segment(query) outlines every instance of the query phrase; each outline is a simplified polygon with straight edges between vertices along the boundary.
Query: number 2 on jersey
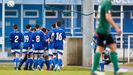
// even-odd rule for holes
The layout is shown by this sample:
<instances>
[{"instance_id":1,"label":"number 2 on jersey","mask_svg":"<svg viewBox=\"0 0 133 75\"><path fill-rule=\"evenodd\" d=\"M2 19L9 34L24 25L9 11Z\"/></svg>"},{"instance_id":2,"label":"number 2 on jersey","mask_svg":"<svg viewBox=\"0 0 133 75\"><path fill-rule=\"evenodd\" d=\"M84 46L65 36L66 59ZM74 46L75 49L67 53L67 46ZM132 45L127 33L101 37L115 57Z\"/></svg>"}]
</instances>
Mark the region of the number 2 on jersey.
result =
<instances>
[{"instance_id":1,"label":"number 2 on jersey","mask_svg":"<svg viewBox=\"0 0 133 75\"><path fill-rule=\"evenodd\" d=\"M19 36L16 35L15 38L14 42L17 43L18 42Z\"/></svg>"}]
</instances>

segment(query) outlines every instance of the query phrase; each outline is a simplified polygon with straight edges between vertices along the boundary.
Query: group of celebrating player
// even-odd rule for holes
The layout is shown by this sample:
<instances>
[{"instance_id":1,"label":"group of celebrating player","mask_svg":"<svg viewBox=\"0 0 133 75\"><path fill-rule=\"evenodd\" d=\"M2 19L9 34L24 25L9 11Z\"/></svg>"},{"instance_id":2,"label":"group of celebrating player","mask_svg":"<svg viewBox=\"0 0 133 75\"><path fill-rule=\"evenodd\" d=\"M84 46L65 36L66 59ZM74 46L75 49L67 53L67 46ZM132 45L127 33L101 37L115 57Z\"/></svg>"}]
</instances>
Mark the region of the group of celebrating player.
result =
<instances>
[{"instance_id":1,"label":"group of celebrating player","mask_svg":"<svg viewBox=\"0 0 133 75\"><path fill-rule=\"evenodd\" d=\"M13 61L15 65L15 69L17 70L21 70L21 67L24 62L25 62L24 70L42 70L45 62L48 71L49 70L60 70L61 66L62 68L62 64L63 46L63 41L65 40L66 36L65 32L64 30L60 28L62 22L58 21L50 27L52 27L52 30L50 30L50 31L45 28L40 28L36 23L35 28L32 29L30 24L26 25L26 31L23 32L23 35L18 29L18 27L16 23L13 27L14 31L10 33L9 40L11 44L11 51L14 57ZM22 52L21 50L21 46L23 46Z\"/></svg>"}]
</instances>

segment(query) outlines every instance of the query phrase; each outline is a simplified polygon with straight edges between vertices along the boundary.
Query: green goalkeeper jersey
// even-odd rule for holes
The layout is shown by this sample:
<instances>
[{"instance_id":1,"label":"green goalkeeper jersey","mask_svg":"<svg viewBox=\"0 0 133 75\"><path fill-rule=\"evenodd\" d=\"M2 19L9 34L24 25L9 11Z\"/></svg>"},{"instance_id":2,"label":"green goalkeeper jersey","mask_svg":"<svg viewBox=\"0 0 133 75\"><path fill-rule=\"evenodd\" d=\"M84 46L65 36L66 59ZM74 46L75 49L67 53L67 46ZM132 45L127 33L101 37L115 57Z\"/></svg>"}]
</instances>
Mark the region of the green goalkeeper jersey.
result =
<instances>
[{"instance_id":1,"label":"green goalkeeper jersey","mask_svg":"<svg viewBox=\"0 0 133 75\"><path fill-rule=\"evenodd\" d=\"M98 8L98 25L96 29L96 32L102 34L109 34L110 32L110 26L108 22L105 17L106 12L107 13L111 13L111 9L112 5L111 0L101 0L100 4Z\"/></svg>"}]
</instances>

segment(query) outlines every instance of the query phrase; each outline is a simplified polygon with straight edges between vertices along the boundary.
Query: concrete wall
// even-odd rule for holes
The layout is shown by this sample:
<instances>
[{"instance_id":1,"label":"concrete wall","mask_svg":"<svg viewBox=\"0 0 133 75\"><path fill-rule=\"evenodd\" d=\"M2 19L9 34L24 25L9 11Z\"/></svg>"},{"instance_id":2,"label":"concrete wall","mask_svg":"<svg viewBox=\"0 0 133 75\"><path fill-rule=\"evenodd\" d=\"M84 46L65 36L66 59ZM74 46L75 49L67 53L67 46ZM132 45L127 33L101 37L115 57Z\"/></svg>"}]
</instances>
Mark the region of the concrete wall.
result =
<instances>
[{"instance_id":1,"label":"concrete wall","mask_svg":"<svg viewBox=\"0 0 133 75\"><path fill-rule=\"evenodd\" d=\"M82 65L82 55L83 51L82 44L82 38L81 37L77 38L79 37L67 37L66 39L66 43L64 45L64 56L63 61L64 65L77 65L75 66L79 65ZM118 48L117 51L119 60L122 61L123 61L123 49ZM131 51L130 58L133 59L133 49L132 50L131 48L130 53ZM127 61L127 47L125 50L125 58Z\"/></svg>"},{"instance_id":2,"label":"concrete wall","mask_svg":"<svg viewBox=\"0 0 133 75\"><path fill-rule=\"evenodd\" d=\"M82 38L81 38L67 37L66 40L66 42L64 46L64 65L82 65Z\"/></svg>"}]
</instances>

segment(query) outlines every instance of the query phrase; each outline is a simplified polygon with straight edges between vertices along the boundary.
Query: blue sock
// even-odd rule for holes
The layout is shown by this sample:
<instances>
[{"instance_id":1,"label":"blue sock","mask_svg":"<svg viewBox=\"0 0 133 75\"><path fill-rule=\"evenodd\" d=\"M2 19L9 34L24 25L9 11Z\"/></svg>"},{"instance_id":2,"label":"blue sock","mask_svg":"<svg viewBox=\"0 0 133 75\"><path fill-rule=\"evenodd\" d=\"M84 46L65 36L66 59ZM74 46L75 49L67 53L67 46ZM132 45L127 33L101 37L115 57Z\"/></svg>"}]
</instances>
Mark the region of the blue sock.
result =
<instances>
[{"instance_id":1,"label":"blue sock","mask_svg":"<svg viewBox=\"0 0 133 75\"><path fill-rule=\"evenodd\" d=\"M43 68L44 64L44 58L39 58L39 65L41 69Z\"/></svg>"},{"instance_id":2,"label":"blue sock","mask_svg":"<svg viewBox=\"0 0 133 75\"><path fill-rule=\"evenodd\" d=\"M53 64L56 65L57 63L57 57L54 57L53 60Z\"/></svg>"},{"instance_id":3,"label":"blue sock","mask_svg":"<svg viewBox=\"0 0 133 75\"><path fill-rule=\"evenodd\" d=\"M21 58L19 63L19 67L21 67L23 63L24 59L22 58Z\"/></svg>"},{"instance_id":4,"label":"blue sock","mask_svg":"<svg viewBox=\"0 0 133 75\"><path fill-rule=\"evenodd\" d=\"M31 57L29 60L29 69L32 69L33 61L33 59Z\"/></svg>"},{"instance_id":5,"label":"blue sock","mask_svg":"<svg viewBox=\"0 0 133 75\"><path fill-rule=\"evenodd\" d=\"M46 63L47 70L50 70L50 64L49 60L46 60L45 64Z\"/></svg>"},{"instance_id":6,"label":"blue sock","mask_svg":"<svg viewBox=\"0 0 133 75\"><path fill-rule=\"evenodd\" d=\"M15 58L12 60L14 64L14 67L16 67L15 59L16 60Z\"/></svg>"},{"instance_id":7,"label":"blue sock","mask_svg":"<svg viewBox=\"0 0 133 75\"><path fill-rule=\"evenodd\" d=\"M37 69L38 61L37 59L34 59L34 69Z\"/></svg>"},{"instance_id":8,"label":"blue sock","mask_svg":"<svg viewBox=\"0 0 133 75\"><path fill-rule=\"evenodd\" d=\"M53 65L53 59L49 59L50 66L51 65Z\"/></svg>"},{"instance_id":9,"label":"blue sock","mask_svg":"<svg viewBox=\"0 0 133 75\"><path fill-rule=\"evenodd\" d=\"M50 69L53 69L53 59L51 59L53 58L49 59Z\"/></svg>"},{"instance_id":10,"label":"blue sock","mask_svg":"<svg viewBox=\"0 0 133 75\"><path fill-rule=\"evenodd\" d=\"M100 67L101 71L104 71L104 61L102 61L104 60L100 61Z\"/></svg>"},{"instance_id":11,"label":"blue sock","mask_svg":"<svg viewBox=\"0 0 133 75\"><path fill-rule=\"evenodd\" d=\"M25 65L25 69L28 69L29 61L29 59L27 59Z\"/></svg>"},{"instance_id":12,"label":"blue sock","mask_svg":"<svg viewBox=\"0 0 133 75\"><path fill-rule=\"evenodd\" d=\"M63 66L62 65L62 59L60 58L59 57L58 62L59 67Z\"/></svg>"},{"instance_id":13,"label":"blue sock","mask_svg":"<svg viewBox=\"0 0 133 75\"><path fill-rule=\"evenodd\" d=\"M15 62L15 58L11 61Z\"/></svg>"},{"instance_id":14,"label":"blue sock","mask_svg":"<svg viewBox=\"0 0 133 75\"><path fill-rule=\"evenodd\" d=\"M15 59L15 64L17 66L15 66L17 70L19 63L19 58L17 56Z\"/></svg>"},{"instance_id":15,"label":"blue sock","mask_svg":"<svg viewBox=\"0 0 133 75\"><path fill-rule=\"evenodd\" d=\"M52 68L53 70L58 63L57 62L57 57L54 57L53 60L53 64Z\"/></svg>"}]
</instances>

